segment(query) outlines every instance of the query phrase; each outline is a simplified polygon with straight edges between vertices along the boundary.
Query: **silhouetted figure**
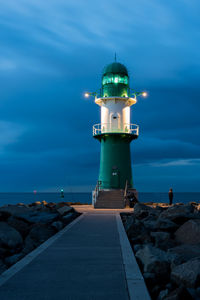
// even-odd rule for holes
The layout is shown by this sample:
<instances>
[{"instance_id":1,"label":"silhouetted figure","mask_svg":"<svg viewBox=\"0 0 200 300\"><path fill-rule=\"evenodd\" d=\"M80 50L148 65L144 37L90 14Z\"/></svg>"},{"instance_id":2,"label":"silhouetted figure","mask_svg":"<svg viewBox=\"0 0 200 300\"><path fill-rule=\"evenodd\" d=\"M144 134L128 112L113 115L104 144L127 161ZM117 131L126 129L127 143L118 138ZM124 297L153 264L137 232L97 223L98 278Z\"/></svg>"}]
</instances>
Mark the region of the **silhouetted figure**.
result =
<instances>
[{"instance_id":1,"label":"silhouetted figure","mask_svg":"<svg viewBox=\"0 0 200 300\"><path fill-rule=\"evenodd\" d=\"M173 192L172 188L170 188L168 193L169 197L169 205L172 205L173 201Z\"/></svg>"}]
</instances>

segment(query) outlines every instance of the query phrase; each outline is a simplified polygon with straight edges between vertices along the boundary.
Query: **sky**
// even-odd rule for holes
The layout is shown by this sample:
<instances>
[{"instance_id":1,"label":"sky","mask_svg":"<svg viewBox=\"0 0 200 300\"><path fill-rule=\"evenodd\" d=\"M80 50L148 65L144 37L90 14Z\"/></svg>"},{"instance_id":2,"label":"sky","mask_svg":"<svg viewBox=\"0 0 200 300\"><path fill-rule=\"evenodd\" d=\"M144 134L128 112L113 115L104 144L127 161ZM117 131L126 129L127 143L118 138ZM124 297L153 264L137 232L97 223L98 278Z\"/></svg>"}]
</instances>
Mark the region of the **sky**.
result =
<instances>
[{"instance_id":1,"label":"sky","mask_svg":"<svg viewBox=\"0 0 200 300\"><path fill-rule=\"evenodd\" d=\"M100 153L100 144L92 136L92 126L100 121L100 110L91 97L88 101L83 97L84 91L97 91L101 86L102 68L113 61L115 51L118 61L126 65L129 71L131 87L137 91L146 90L150 95L145 99L139 99L137 104L132 108L131 122L140 125L140 136L131 146L134 187L143 192L165 192L171 187L178 192L200 192L200 53L200 2L196 0L170 0L166 1L148 0L106 1L84 0L51 0L47 1L31 0L0 0L0 192L41 191L57 192L62 188L69 192L91 191L96 184L98 177Z\"/></svg>"}]
</instances>

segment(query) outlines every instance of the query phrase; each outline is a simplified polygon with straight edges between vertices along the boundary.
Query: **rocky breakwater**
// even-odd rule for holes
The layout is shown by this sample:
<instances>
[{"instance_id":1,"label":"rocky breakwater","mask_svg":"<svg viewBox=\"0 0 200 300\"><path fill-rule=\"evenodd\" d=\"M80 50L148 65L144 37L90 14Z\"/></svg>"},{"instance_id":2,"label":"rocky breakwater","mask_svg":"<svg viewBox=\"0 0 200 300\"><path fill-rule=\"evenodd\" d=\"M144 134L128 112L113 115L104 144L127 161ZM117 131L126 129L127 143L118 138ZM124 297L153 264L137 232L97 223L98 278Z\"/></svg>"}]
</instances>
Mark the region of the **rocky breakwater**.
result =
<instances>
[{"instance_id":1,"label":"rocky breakwater","mask_svg":"<svg viewBox=\"0 0 200 300\"><path fill-rule=\"evenodd\" d=\"M122 213L121 216L130 242L150 293L152 299L163 300L181 300L200 299L200 204L192 203L186 205L180 204L176 204L170 207L165 204L154 204L156 203L146 204L138 203L134 206L133 213Z\"/></svg>"},{"instance_id":2,"label":"rocky breakwater","mask_svg":"<svg viewBox=\"0 0 200 300\"><path fill-rule=\"evenodd\" d=\"M0 274L18 261L64 227L73 220L80 214L71 207L65 201L57 204L44 201L42 203L38 202L27 205L22 204L4 206L0 208Z\"/></svg>"}]
</instances>

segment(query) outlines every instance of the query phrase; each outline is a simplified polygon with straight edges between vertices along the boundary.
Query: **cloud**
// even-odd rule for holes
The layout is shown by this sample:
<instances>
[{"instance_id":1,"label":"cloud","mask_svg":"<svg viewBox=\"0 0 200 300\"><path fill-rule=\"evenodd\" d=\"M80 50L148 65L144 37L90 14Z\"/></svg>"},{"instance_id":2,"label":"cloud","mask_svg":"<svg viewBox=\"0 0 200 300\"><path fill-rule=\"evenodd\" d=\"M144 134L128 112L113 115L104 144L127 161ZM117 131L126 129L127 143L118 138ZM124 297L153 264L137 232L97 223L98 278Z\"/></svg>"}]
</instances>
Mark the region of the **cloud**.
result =
<instances>
[{"instance_id":1,"label":"cloud","mask_svg":"<svg viewBox=\"0 0 200 300\"><path fill-rule=\"evenodd\" d=\"M2 121L0 121L0 151L2 152L5 148L6 146L11 145L16 143L24 131L24 128L18 124L10 122Z\"/></svg>"},{"instance_id":2,"label":"cloud","mask_svg":"<svg viewBox=\"0 0 200 300\"><path fill-rule=\"evenodd\" d=\"M200 159L180 159L176 160L164 162L162 162L156 163L158 162L151 163L151 166L158 167L171 167L172 165L172 167L176 166L174 167L183 166L193 166L200 165Z\"/></svg>"}]
</instances>

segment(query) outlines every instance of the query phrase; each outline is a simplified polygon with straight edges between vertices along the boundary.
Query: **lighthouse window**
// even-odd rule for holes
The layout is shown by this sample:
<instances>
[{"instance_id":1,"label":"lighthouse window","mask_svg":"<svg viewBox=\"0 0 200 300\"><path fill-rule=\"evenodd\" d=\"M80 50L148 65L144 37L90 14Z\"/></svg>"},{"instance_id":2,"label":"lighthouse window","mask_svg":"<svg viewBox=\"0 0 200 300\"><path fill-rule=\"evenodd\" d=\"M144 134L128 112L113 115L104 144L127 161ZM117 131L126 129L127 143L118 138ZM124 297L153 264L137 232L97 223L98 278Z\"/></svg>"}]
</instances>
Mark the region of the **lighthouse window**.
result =
<instances>
[{"instance_id":1,"label":"lighthouse window","mask_svg":"<svg viewBox=\"0 0 200 300\"><path fill-rule=\"evenodd\" d=\"M102 82L103 85L110 83L119 83L128 84L128 76L124 76L122 77L118 75L114 75L116 76L104 76Z\"/></svg>"}]
</instances>

